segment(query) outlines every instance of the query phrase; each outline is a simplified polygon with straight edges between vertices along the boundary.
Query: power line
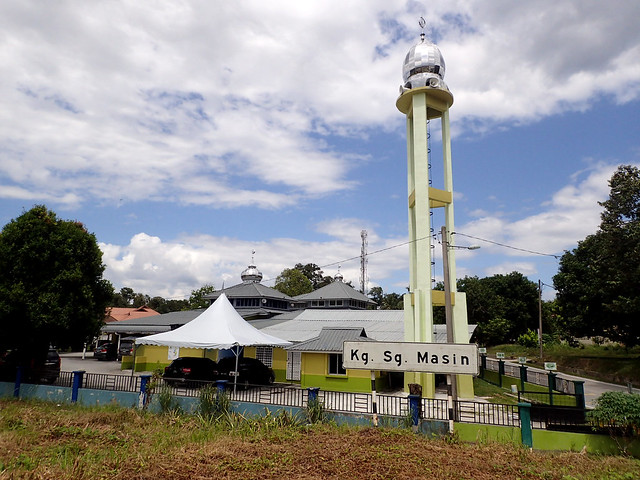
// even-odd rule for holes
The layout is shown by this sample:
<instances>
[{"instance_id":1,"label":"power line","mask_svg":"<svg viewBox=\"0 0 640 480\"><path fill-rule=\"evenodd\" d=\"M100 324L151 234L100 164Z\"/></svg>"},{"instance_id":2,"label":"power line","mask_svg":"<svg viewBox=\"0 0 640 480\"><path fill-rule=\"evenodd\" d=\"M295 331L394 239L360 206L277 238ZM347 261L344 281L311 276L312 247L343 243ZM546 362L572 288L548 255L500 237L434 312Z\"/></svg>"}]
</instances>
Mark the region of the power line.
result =
<instances>
[{"instance_id":1,"label":"power line","mask_svg":"<svg viewBox=\"0 0 640 480\"><path fill-rule=\"evenodd\" d=\"M561 257L560 255L543 253L526 249L521 248L512 246L489 240L473 236L458 232L453 232L451 233L466 237L500 246L506 248L533 254L544 256L549 256L558 259Z\"/></svg>"},{"instance_id":2,"label":"power line","mask_svg":"<svg viewBox=\"0 0 640 480\"><path fill-rule=\"evenodd\" d=\"M498 246L541 256L549 256L558 259L562 256L560 255L543 253L531 250L520 248L490 240L477 237L459 232L451 232L454 234L493 244ZM400 243L387 247L366 253L366 257L404 246L420 241L428 239L433 237L433 235L429 235L421 238ZM356 256L319 266L320 269L324 269L330 267L342 264L350 261L361 260L362 255ZM275 280L276 279L264 278L263 282ZM547 286L554 288L548 285Z\"/></svg>"}]
</instances>

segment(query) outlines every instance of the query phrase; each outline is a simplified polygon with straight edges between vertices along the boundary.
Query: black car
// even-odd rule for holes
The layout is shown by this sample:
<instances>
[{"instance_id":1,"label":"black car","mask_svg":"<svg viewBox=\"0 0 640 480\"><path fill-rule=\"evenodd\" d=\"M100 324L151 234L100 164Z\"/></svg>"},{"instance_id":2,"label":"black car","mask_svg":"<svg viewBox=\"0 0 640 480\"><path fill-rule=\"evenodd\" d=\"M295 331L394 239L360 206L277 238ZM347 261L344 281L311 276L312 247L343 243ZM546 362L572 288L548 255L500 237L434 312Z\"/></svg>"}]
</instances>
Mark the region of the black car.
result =
<instances>
[{"instance_id":1,"label":"black car","mask_svg":"<svg viewBox=\"0 0 640 480\"><path fill-rule=\"evenodd\" d=\"M99 360L116 360L118 355L117 346L115 343L107 342L109 343L103 343L96 347L94 351L94 358L97 358Z\"/></svg>"},{"instance_id":2,"label":"black car","mask_svg":"<svg viewBox=\"0 0 640 480\"><path fill-rule=\"evenodd\" d=\"M126 337L120 339L120 345L118 351L118 355L117 357L118 361L121 361L123 356L129 356L133 355L133 350L135 345L135 341L136 337Z\"/></svg>"},{"instance_id":3,"label":"black car","mask_svg":"<svg viewBox=\"0 0 640 480\"><path fill-rule=\"evenodd\" d=\"M18 365L21 365L22 369L21 381L27 383L54 383L60 375L61 360L56 348L49 348L47 352L46 356L21 355L15 350L7 352L0 356L0 380L5 381L15 381L16 374Z\"/></svg>"},{"instance_id":4,"label":"black car","mask_svg":"<svg viewBox=\"0 0 640 480\"><path fill-rule=\"evenodd\" d=\"M254 358L244 357L238 358L237 379L235 383L245 385L265 385L272 384L275 380L275 375L272 369L263 364L261 361ZM236 369L236 357L227 357L218 361L218 370L221 378L228 380L230 384L235 382L233 373Z\"/></svg>"},{"instance_id":5,"label":"black car","mask_svg":"<svg viewBox=\"0 0 640 480\"><path fill-rule=\"evenodd\" d=\"M174 385L181 384L191 384L203 381L214 381L218 379L218 370L217 363L213 360L209 358L199 357L181 357L174 360L169 366L165 367L163 377L166 382Z\"/></svg>"}]
</instances>

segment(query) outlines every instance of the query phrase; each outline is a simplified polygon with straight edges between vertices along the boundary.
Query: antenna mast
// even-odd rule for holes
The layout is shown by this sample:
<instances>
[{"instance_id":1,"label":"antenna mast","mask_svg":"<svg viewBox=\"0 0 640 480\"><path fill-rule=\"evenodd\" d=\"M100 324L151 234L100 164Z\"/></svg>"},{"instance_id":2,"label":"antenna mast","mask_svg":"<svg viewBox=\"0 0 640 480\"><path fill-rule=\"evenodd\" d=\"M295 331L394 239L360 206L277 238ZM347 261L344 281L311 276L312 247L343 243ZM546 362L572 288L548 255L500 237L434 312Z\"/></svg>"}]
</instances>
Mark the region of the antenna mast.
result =
<instances>
[{"instance_id":1,"label":"antenna mast","mask_svg":"<svg viewBox=\"0 0 640 480\"><path fill-rule=\"evenodd\" d=\"M362 230L361 233L362 244L361 249L361 267L360 286L360 290L363 294L367 294L368 279L367 272L367 264L368 260L367 251L368 244L367 237L368 235L367 230Z\"/></svg>"}]
</instances>

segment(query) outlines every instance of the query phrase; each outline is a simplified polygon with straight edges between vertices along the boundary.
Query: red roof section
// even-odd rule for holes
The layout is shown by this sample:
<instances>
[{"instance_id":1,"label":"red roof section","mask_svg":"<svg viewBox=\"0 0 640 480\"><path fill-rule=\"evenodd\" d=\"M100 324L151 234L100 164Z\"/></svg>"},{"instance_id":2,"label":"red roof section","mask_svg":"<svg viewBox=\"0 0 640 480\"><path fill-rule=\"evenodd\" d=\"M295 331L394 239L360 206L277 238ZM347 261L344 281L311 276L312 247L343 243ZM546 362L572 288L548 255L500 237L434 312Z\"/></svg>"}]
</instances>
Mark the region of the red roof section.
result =
<instances>
[{"instance_id":1,"label":"red roof section","mask_svg":"<svg viewBox=\"0 0 640 480\"><path fill-rule=\"evenodd\" d=\"M108 323L124 320L147 317L150 316L159 315L158 312L146 306L136 308L120 307L109 307L106 309L105 322Z\"/></svg>"}]
</instances>

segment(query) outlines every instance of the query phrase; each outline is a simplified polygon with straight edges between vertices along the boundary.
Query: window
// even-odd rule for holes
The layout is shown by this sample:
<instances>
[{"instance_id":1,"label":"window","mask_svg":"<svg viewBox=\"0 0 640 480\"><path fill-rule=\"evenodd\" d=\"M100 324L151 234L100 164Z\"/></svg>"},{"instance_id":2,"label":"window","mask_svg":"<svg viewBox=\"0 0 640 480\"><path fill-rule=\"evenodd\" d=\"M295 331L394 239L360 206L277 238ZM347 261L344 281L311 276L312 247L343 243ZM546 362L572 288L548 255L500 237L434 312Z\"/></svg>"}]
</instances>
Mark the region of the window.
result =
<instances>
[{"instance_id":1,"label":"window","mask_svg":"<svg viewBox=\"0 0 640 480\"><path fill-rule=\"evenodd\" d=\"M329 375L346 375L346 371L343 367L343 354L329 354L329 366L328 371Z\"/></svg>"},{"instance_id":2,"label":"window","mask_svg":"<svg viewBox=\"0 0 640 480\"><path fill-rule=\"evenodd\" d=\"M256 359L260 360L263 364L269 367L272 367L273 349L272 347L258 346L256 348Z\"/></svg>"}]
</instances>

